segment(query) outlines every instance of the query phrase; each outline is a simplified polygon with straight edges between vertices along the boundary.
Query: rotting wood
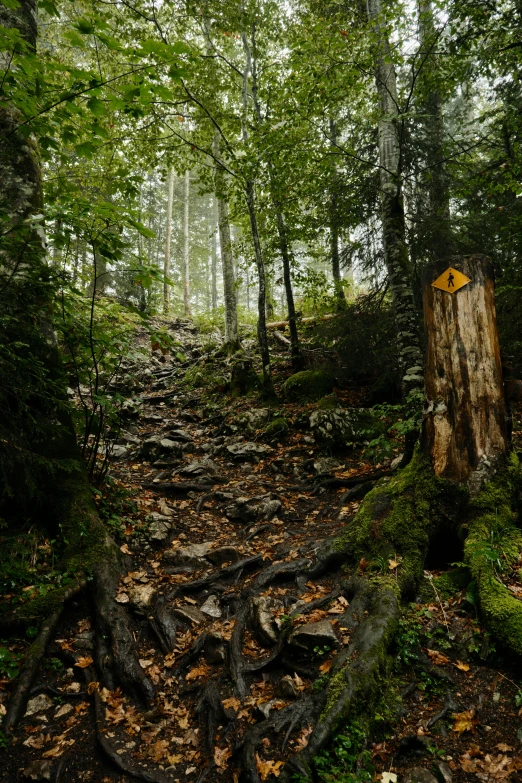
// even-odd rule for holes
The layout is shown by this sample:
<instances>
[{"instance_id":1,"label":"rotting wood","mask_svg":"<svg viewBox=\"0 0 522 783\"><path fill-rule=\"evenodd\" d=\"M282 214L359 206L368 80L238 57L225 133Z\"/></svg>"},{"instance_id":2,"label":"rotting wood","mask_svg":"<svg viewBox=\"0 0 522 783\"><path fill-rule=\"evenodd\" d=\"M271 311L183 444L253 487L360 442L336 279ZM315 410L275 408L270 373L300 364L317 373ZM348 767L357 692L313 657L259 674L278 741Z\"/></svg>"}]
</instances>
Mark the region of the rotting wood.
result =
<instances>
[{"instance_id":1,"label":"rotting wood","mask_svg":"<svg viewBox=\"0 0 522 783\"><path fill-rule=\"evenodd\" d=\"M436 475L469 483L472 488L478 488L495 467L499 458L506 455L508 448L507 422L500 352L496 321L494 293L494 277L491 262L481 255L451 259L430 269L430 276L433 280L448 266L453 266L472 280L453 294L433 288L427 280L424 296L425 325L427 340L426 373L426 396L422 440L424 453L430 458Z\"/></svg>"}]
</instances>

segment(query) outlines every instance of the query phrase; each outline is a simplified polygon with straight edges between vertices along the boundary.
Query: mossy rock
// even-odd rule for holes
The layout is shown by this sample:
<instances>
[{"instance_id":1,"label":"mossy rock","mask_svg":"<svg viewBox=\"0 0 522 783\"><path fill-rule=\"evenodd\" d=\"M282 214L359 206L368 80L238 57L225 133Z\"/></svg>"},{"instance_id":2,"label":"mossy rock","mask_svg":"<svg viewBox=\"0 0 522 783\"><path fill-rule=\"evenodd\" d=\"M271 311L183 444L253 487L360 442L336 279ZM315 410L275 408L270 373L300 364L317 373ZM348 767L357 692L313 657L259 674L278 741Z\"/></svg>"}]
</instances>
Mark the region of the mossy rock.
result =
<instances>
[{"instance_id":1,"label":"mossy rock","mask_svg":"<svg viewBox=\"0 0 522 783\"><path fill-rule=\"evenodd\" d=\"M332 393L334 386L334 378L332 374L323 370L307 370L296 373L288 378L283 385L283 392L285 397L288 402L313 402L319 400L327 395Z\"/></svg>"},{"instance_id":2,"label":"mossy rock","mask_svg":"<svg viewBox=\"0 0 522 783\"><path fill-rule=\"evenodd\" d=\"M289 423L287 419L283 417L278 417L268 424L265 429L263 434L263 438L268 441L278 441L283 439L289 432Z\"/></svg>"},{"instance_id":3,"label":"mossy rock","mask_svg":"<svg viewBox=\"0 0 522 783\"><path fill-rule=\"evenodd\" d=\"M367 442L384 434L386 428L382 421L369 410L361 408L322 407L310 414L310 428L317 443L324 448L341 448L349 444Z\"/></svg>"}]
</instances>

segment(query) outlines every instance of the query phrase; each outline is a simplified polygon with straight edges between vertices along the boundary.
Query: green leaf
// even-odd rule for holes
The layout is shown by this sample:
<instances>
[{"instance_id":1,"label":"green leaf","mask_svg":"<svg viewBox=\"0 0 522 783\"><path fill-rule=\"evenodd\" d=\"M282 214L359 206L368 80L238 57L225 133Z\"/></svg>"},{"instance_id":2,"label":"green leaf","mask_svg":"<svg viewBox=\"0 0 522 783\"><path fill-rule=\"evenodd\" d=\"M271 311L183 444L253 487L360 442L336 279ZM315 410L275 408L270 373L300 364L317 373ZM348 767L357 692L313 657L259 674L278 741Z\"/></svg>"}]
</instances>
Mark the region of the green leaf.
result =
<instances>
[{"instance_id":1,"label":"green leaf","mask_svg":"<svg viewBox=\"0 0 522 783\"><path fill-rule=\"evenodd\" d=\"M94 144L90 142L84 142L75 146L75 151L79 157L83 157L88 159L92 159L93 155L97 152L98 147Z\"/></svg>"},{"instance_id":2,"label":"green leaf","mask_svg":"<svg viewBox=\"0 0 522 783\"><path fill-rule=\"evenodd\" d=\"M89 35L94 34L95 30L93 24L89 21L85 19L81 19L76 22L75 26L78 31L83 35Z\"/></svg>"},{"instance_id":3,"label":"green leaf","mask_svg":"<svg viewBox=\"0 0 522 783\"><path fill-rule=\"evenodd\" d=\"M91 97L87 102L87 107L94 115L98 117L106 114L106 107L104 102L95 97Z\"/></svg>"}]
</instances>

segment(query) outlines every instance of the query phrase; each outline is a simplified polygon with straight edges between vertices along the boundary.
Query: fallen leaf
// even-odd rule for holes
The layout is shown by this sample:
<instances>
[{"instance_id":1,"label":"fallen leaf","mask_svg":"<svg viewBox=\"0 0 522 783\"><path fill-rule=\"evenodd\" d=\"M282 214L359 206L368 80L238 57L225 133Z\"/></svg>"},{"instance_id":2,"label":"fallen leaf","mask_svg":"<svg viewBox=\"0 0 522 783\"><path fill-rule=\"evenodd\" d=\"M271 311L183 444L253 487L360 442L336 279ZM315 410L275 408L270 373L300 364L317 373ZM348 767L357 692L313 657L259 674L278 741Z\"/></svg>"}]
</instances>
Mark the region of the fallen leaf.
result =
<instances>
[{"instance_id":1,"label":"fallen leaf","mask_svg":"<svg viewBox=\"0 0 522 783\"><path fill-rule=\"evenodd\" d=\"M63 717L73 711L73 706L70 704L63 704L55 714L54 717L57 718Z\"/></svg>"},{"instance_id":2,"label":"fallen leaf","mask_svg":"<svg viewBox=\"0 0 522 783\"><path fill-rule=\"evenodd\" d=\"M398 778L396 774L395 773L387 772L383 772L382 775L381 779L382 783L397 783Z\"/></svg>"},{"instance_id":3,"label":"fallen leaf","mask_svg":"<svg viewBox=\"0 0 522 783\"><path fill-rule=\"evenodd\" d=\"M451 661L448 657L436 650L427 649L428 656L433 664L438 665L443 665L448 663Z\"/></svg>"},{"instance_id":4,"label":"fallen leaf","mask_svg":"<svg viewBox=\"0 0 522 783\"><path fill-rule=\"evenodd\" d=\"M319 666L319 670L324 674L328 673L331 669L333 664L333 659L331 659L324 662L324 663Z\"/></svg>"},{"instance_id":5,"label":"fallen leaf","mask_svg":"<svg viewBox=\"0 0 522 783\"><path fill-rule=\"evenodd\" d=\"M506 752L510 752L514 750L514 748L504 743L498 743L495 747L500 751L504 753Z\"/></svg>"},{"instance_id":6,"label":"fallen leaf","mask_svg":"<svg viewBox=\"0 0 522 783\"><path fill-rule=\"evenodd\" d=\"M461 734L466 731L475 731L475 727L479 722L475 715L475 709L471 709L461 713L457 713L453 715L455 722L452 731Z\"/></svg>"},{"instance_id":7,"label":"fallen leaf","mask_svg":"<svg viewBox=\"0 0 522 783\"><path fill-rule=\"evenodd\" d=\"M262 781L266 781L271 774L278 778L281 772L281 768L285 763L282 761L264 760L256 753L256 767Z\"/></svg>"},{"instance_id":8,"label":"fallen leaf","mask_svg":"<svg viewBox=\"0 0 522 783\"><path fill-rule=\"evenodd\" d=\"M120 547L120 551L125 554L128 555L132 555L132 553L127 544L125 543L121 546Z\"/></svg>"},{"instance_id":9,"label":"fallen leaf","mask_svg":"<svg viewBox=\"0 0 522 783\"><path fill-rule=\"evenodd\" d=\"M187 673L186 678L187 681L191 681L200 677L208 676L209 671L209 667L205 664L198 667L195 667Z\"/></svg>"},{"instance_id":10,"label":"fallen leaf","mask_svg":"<svg viewBox=\"0 0 522 783\"><path fill-rule=\"evenodd\" d=\"M232 709L237 712L241 708L241 704L240 700L235 697L231 697L222 701L222 704L225 709Z\"/></svg>"},{"instance_id":11,"label":"fallen leaf","mask_svg":"<svg viewBox=\"0 0 522 783\"><path fill-rule=\"evenodd\" d=\"M227 768L228 764L228 759L232 756L232 752L229 747L221 748L216 746L214 750L214 761L219 770L223 771Z\"/></svg>"},{"instance_id":12,"label":"fallen leaf","mask_svg":"<svg viewBox=\"0 0 522 783\"><path fill-rule=\"evenodd\" d=\"M37 749L41 749L45 743L45 738L43 732L37 736L31 736L23 742L23 745Z\"/></svg>"},{"instance_id":13,"label":"fallen leaf","mask_svg":"<svg viewBox=\"0 0 522 783\"><path fill-rule=\"evenodd\" d=\"M75 666L83 669L88 667L93 664L93 658L90 656L82 657L80 656L77 661L74 665Z\"/></svg>"},{"instance_id":14,"label":"fallen leaf","mask_svg":"<svg viewBox=\"0 0 522 783\"><path fill-rule=\"evenodd\" d=\"M62 755L68 747L75 743L75 739L70 739L68 740L64 740L54 747L47 751L42 754L43 758L56 758Z\"/></svg>"},{"instance_id":15,"label":"fallen leaf","mask_svg":"<svg viewBox=\"0 0 522 783\"><path fill-rule=\"evenodd\" d=\"M453 664L455 667L462 671L466 672L470 670L470 666L466 663L459 660L457 660L456 664Z\"/></svg>"}]
</instances>

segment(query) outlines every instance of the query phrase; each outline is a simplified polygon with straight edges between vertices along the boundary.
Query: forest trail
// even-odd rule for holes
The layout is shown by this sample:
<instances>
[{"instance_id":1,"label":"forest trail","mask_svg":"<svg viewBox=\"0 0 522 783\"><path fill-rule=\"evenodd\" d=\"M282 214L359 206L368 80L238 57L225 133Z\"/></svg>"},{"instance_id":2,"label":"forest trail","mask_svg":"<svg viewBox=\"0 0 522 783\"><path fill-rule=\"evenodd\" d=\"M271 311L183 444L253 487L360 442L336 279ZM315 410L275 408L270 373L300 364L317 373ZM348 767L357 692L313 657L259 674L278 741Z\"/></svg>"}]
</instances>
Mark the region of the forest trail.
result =
<instances>
[{"instance_id":1,"label":"forest trail","mask_svg":"<svg viewBox=\"0 0 522 783\"><path fill-rule=\"evenodd\" d=\"M215 783L271 781L285 773L285 763L306 747L314 725L324 708L338 656L358 657L351 643L364 626L368 610L353 588L355 576L339 569L339 558L323 542L339 533L375 480L390 471L390 465L375 466L354 449L341 459L333 459L314 441L308 421L314 405L280 403L272 410L251 397L233 399L221 393L210 416L206 390L188 388L181 383L185 370L206 352L200 335L190 323L177 322L173 327L184 361L155 353L139 369L140 387L133 390L133 400L140 399L139 416L133 405L113 453L111 485L105 487L98 506L121 547L128 573L121 581L117 601L129 605L142 667L156 688L156 707L148 710L112 682L102 682L93 670L103 671L103 649L94 649L89 607L81 599L69 605L37 680L25 717L4 755L2 783L24 780L85 781L96 783L131 780ZM472 598L465 589L435 588L438 564L433 562L420 598L400 622L393 670L388 673L372 727L349 722L323 753L326 781L479 781L522 780L522 733L519 714L522 699L515 673L491 651L491 642L475 620ZM284 417L290 428L279 440L267 436L268 421ZM393 571L399 565L390 561L376 566ZM360 562L361 573L377 565Z\"/></svg>"}]
</instances>

